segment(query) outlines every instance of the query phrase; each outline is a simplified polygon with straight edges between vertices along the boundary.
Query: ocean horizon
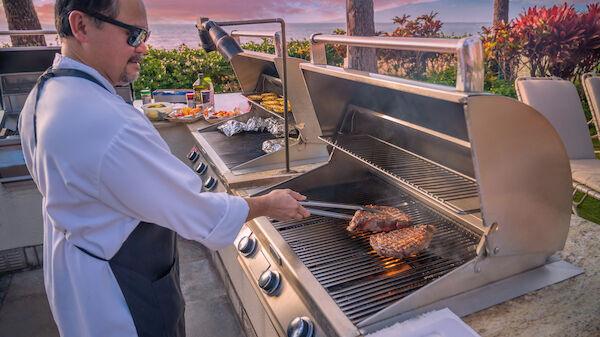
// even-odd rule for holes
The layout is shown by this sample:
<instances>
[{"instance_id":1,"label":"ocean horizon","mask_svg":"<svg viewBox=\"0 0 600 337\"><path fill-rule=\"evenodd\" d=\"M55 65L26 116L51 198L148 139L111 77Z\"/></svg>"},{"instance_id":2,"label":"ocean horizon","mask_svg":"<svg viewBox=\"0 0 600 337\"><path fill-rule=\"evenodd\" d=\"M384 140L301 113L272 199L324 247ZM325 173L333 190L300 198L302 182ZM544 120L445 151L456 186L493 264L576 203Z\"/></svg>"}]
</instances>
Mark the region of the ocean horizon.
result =
<instances>
[{"instance_id":1,"label":"ocean horizon","mask_svg":"<svg viewBox=\"0 0 600 337\"><path fill-rule=\"evenodd\" d=\"M174 49L183 44L191 48L199 48L199 39L196 28L193 23L185 24L154 24L150 24L151 35L147 44L157 49ZM332 34L335 29L339 29L346 30L346 22L323 22L321 23L286 23L286 36L288 40L299 40L308 39L314 33ZM478 35L481 31L482 26L490 26L492 22L447 22L442 24L442 32L446 35L462 36L463 35ZM276 31L280 28L278 24L265 24L261 25L246 25L231 27L223 27L228 33L233 30L256 31ZM385 23L380 22L375 24L375 31L380 32L391 33L398 27L393 22ZM46 41L48 45L57 45L57 35L46 35ZM0 36L0 45L9 44L10 40L9 36ZM54 29L54 25L50 24L43 24L41 29L50 30ZM257 42L261 39L251 38L242 38L242 42L253 41ZM7 30L7 23L0 24L0 30Z\"/></svg>"}]
</instances>

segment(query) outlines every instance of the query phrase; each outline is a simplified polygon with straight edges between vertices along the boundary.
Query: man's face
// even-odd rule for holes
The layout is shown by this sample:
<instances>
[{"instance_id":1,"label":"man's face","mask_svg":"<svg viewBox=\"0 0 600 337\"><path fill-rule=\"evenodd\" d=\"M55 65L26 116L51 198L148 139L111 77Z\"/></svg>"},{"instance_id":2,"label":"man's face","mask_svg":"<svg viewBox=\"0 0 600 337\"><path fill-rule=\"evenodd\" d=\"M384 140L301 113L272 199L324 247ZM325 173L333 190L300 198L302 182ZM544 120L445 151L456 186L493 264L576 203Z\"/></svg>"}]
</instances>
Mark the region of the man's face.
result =
<instances>
[{"instance_id":1,"label":"man's face","mask_svg":"<svg viewBox=\"0 0 600 337\"><path fill-rule=\"evenodd\" d=\"M103 21L101 28L96 30L90 40L91 55L94 59L95 68L114 85L123 85L135 81L139 75L140 63L144 54L148 51L144 42L135 47L129 45L127 41L129 34L129 30ZM115 19L127 24L138 27L148 29L148 26L144 7L140 0L119 0L119 14Z\"/></svg>"}]
</instances>

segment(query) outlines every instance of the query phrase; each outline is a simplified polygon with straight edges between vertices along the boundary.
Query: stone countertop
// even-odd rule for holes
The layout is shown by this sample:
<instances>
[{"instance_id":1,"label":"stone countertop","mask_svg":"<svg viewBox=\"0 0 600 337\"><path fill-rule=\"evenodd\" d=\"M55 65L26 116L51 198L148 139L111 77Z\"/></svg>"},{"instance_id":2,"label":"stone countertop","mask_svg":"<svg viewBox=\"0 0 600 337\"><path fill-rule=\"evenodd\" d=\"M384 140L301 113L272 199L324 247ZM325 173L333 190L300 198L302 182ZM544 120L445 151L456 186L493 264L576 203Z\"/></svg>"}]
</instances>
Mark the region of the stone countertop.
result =
<instances>
[{"instance_id":1,"label":"stone countertop","mask_svg":"<svg viewBox=\"0 0 600 337\"><path fill-rule=\"evenodd\" d=\"M518 336L579 336L600 336L600 225L588 221L577 216L573 215L567 240L564 249L554 255L584 270L584 273L567 280L461 318L483 337Z\"/></svg>"}]
</instances>

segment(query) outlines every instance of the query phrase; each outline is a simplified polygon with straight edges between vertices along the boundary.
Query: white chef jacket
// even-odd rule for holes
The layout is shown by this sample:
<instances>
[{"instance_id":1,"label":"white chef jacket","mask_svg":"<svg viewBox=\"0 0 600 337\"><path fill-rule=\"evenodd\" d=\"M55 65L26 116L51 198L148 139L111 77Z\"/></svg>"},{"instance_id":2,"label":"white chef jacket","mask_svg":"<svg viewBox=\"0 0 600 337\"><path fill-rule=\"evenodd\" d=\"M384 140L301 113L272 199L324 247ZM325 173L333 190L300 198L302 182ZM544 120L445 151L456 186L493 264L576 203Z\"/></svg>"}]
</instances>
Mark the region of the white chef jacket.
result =
<instances>
[{"instance_id":1,"label":"white chef jacket","mask_svg":"<svg viewBox=\"0 0 600 337\"><path fill-rule=\"evenodd\" d=\"M59 77L48 80L42 90L37 109L37 148L34 141L33 118L35 97L29 97L21 113L19 127L26 164L43 197L42 204L44 227L44 280L51 311L63 337L108 336L136 336L136 330L126 302L108 263L85 254L76 245L101 258L111 259L141 220L169 228L185 238L198 241L212 249L217 249L233 242L248 213L248 205L242 198L220 193L199 193L203 182L191 169L171 154L167 145L146 117L116 94L111 84L94 69L72 59L56 54L52 68L71 68L86 72L104 84L109 91L86 79L74 77Z\"/></svg>"}]
</instances>

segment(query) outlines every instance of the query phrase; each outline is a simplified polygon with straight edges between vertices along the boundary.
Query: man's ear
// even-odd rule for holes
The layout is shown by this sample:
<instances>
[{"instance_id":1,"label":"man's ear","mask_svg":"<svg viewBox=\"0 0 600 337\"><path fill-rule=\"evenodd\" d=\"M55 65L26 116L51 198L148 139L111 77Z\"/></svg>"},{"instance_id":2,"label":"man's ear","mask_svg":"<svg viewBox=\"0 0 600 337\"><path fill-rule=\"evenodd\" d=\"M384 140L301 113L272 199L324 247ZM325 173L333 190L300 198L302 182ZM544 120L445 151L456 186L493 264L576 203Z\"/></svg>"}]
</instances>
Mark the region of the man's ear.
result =
<instances>
[{"instance_id":1,"label":"man's ear","mask_svg":"<svg viewBox=\"0 0 600 337\"><path fill-rule=\"evenodd\" d=\"M80 42L88 42L88 26L91 22L90 18L86 16L86 15L79 11L75 10L70 13L69 18L70 27L74 37Z\"/></svg>"}]
</instances>

